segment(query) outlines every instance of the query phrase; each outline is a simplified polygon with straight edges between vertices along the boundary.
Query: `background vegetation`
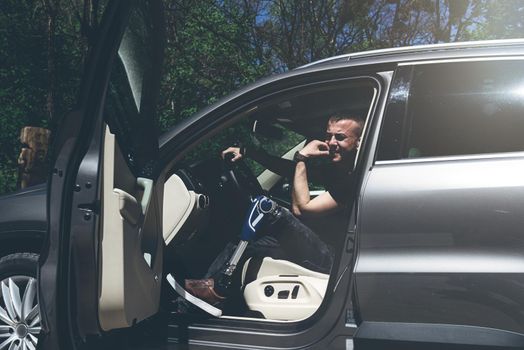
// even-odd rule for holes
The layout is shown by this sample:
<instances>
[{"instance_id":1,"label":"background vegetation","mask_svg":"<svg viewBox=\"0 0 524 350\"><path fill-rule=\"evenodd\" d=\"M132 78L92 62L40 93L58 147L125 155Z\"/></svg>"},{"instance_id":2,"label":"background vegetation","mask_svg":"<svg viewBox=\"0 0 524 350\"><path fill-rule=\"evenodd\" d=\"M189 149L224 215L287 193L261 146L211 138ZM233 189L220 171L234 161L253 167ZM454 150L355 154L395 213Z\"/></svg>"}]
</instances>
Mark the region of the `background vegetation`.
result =
<instances>
[{"instance_id":1,"label":"background vegetation","mask_svg":"<svg viewBox=\"0 0 524 350\"><path fill-rule=\"evenodd\" d=\"M285 71L319 59L350 52L388 47L471 40L513 38L521 36L524 28L524 0L273 0L165 0L168 27L167 68L164 74L160 123L161 129L166 130L180 120L236 89L263 76ZM53 128L74 103L86 51L95 33L103 1L97 0L1 0L0 8L0 193L13 191L17 185L17 158L20 150L19 135L21 127L30 125Z\"/></svg>"}]
</instances>

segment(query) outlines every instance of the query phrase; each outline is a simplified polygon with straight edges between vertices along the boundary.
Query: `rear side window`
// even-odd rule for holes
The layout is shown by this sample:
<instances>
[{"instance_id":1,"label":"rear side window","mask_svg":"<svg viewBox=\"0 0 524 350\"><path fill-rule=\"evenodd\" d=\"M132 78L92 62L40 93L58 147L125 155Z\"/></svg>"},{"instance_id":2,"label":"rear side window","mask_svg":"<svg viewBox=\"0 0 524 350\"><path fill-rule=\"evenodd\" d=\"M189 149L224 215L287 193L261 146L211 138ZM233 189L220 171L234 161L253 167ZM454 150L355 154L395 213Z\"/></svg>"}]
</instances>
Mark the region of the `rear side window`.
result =
<instances>
[{"instance_id":1,"label":"rear side window","mask_svg":"<svg viewBox=\"0 0 524 350\"><path fill-rule=\"evenodd\" d=\"M390 94L377 160L383 160L507 152L524 151L524 61L509 61L469 62L428 64L400 67L395 76Z\"/></svg>"}]
</instances>

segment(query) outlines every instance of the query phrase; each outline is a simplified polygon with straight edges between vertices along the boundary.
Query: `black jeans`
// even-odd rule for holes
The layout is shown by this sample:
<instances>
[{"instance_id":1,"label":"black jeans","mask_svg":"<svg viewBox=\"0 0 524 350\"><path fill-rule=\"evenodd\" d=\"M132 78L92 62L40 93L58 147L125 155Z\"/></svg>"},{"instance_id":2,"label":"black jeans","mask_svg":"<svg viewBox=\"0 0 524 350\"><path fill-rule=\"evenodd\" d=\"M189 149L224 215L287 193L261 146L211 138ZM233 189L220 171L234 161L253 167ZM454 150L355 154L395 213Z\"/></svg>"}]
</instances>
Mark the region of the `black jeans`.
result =
<instances>
[{"instance_id":1,"label":"black jeans","mask_svg":"<svg viewBox=\"0 0 524 350\"><path fill-rule=\"evenodd\" d=\"M290 261L308 269L318 272L328 274L333 263L334 255L329 246L319 238L317 234L304 224L287 209L281 206L273 216L267 218L265 226L260 237L249 243L244 255L237 266L237 270L241 270L244 262L251 257L271 257L277 259L284 259ZM235 248L233 244L229 244L216 259L210 267L205 277L214 277L222 270L229 260Z\"/></svg>"},{"instance_id":2,"label":"black jeans","mask_svg":"<svg viewBox=\"0 0 524 350\"><path fill-rule=\"evenodd\" d=\"M332 265L334 256L332 251L329 246L318 237L318 235L291 213L288 209L281 207L277 214L268 220L267 234L249 244L247 251L249 257L250 253L254 256L269 256L288 260L308 269L323 273L329 273ZM274 255L269 254L263 255L265 252L269 253L273 251Z\"/></svg>"}]
</instances>

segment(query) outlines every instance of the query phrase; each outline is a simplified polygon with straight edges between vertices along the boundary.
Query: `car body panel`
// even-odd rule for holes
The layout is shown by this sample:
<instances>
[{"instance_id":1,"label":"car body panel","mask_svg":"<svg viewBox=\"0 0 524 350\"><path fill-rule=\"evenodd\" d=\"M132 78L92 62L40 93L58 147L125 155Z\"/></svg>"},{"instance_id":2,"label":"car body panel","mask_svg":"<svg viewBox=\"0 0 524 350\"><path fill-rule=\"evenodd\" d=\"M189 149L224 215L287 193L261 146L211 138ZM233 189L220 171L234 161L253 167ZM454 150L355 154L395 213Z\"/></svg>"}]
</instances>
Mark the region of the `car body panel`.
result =
<instances>
[{"instance_id":1,"label":"car body panel","mask_svg":"<svg viewBox=\"0 0 524 350\"><path fill-rule=\"evenodd\" d=\"M46 195L47 193L45 183L14 192L0 197L0 211L2 215L0 218L0 241L4 234L19 232L39 232L43 233L47 230L46 219Z\"/></svg>"},{"instance_id":2,"label":"car body panel","mask_svg":"<svg viewBox=\"0 0 524 350\"><path fill-rule=\"evenodd\" d=\"M524 225L524 159L521 154L503 156L469 157L465 159L385 162L377 164L371 171L363 195L359 225L359 258L355 269L357 291L362 319L372 321L387 321L460 324L495 328L524 333L524 294L521 289L524 282L524 239L521 229Z\"/></svg>"}]
</instances>

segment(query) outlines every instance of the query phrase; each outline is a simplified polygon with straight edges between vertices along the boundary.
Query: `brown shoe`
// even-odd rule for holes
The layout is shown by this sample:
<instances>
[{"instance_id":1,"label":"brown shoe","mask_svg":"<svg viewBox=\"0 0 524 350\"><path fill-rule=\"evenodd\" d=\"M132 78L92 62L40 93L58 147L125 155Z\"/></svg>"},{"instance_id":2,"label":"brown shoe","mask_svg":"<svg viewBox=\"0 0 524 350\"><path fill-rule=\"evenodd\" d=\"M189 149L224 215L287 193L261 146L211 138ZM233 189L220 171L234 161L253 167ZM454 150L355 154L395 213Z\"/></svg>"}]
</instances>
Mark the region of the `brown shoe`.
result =
<instances>
[{"instance_id":1,"label":"brown shoe","mask_svg":"<svg viewBox=\"0 0 524 350\"><path fill-rule=\"evenodd\" d=\"M214 305L218 304L226 299L226 298L219 295L215 292L214 287L214 279L203 279L199 280L189 279L185 279L185 289L190 293L200 299L204 300L210 304Z\"/></svg>"}]
</instances>

